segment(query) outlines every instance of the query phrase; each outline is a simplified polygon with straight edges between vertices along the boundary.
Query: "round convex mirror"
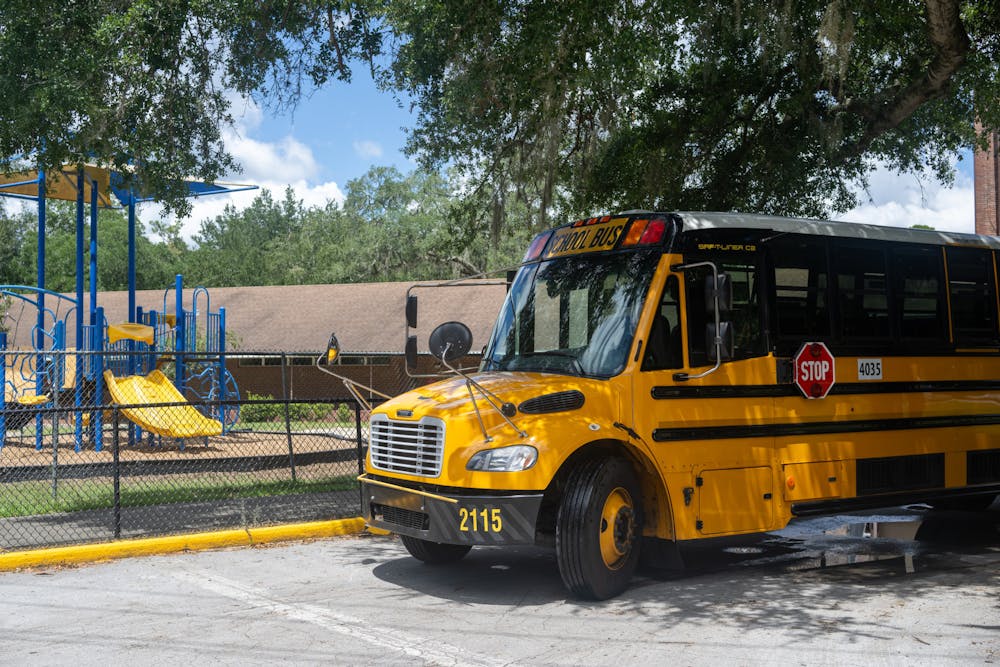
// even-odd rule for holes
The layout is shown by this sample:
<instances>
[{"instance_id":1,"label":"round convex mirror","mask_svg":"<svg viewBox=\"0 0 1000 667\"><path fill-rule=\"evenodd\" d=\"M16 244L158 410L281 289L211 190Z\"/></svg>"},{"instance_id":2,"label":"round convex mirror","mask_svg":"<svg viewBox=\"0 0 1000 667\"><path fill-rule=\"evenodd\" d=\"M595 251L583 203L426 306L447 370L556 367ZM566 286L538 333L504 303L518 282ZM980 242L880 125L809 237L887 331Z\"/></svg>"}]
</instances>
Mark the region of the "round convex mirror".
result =
<instances>
[{"instance_id":1,"label":"round convex mirror","mask_svg":"<svg viewBox=\"0 0 1000 667\"><path fill-rule=\"evenodd\" d=\"M428 343L429 349L434 356L447 362L452 362L466 355L472 346L472 333L466 325L460 322L451 321L442 324L435 328L430 335Z\"/></svg>"}]
</instances>

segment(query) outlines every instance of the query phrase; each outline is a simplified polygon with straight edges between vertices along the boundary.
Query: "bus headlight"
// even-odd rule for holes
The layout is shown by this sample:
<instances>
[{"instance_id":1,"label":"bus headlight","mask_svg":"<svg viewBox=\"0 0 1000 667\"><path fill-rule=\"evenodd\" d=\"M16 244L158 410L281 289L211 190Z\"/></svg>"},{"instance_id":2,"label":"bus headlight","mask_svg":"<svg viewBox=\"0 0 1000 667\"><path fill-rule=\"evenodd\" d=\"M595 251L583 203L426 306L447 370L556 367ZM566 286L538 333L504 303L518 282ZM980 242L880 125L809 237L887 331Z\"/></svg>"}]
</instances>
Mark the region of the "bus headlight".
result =
<instances>
[{"instance_id":1,"label":"bus headlight","mask_svg":"<svg viewBox=\"0 0 1000 667\"><path fill-rule=\"evenodd\" d=\"M483 450L472 456L466 466L467 470L509 472L528 470L536 463L538 456L537 450L533 446L523 445L515 445L506 447Z\"/></svg>"}]
</instances>

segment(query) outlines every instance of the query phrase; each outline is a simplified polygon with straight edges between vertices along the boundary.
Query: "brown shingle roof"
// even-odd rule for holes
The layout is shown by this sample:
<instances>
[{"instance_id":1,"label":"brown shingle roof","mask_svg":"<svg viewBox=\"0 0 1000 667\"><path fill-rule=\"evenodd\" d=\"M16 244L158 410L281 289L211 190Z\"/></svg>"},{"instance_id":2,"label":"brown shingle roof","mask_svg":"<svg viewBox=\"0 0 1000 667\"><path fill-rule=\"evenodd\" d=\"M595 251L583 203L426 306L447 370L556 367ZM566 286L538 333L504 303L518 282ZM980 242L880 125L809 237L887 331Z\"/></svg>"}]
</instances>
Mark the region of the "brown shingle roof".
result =
<instances>
[{"instance_id":1,"label":"brown shingle roof","mask_svg":"<svg viewBox=\"0 0 1000 667\"><path fill-rule=\"evenodd\" d=\"M405 329L404 306L407 289L415 284L410 282L211 288L209 292L211 310L225 307L229 335L229 349L252 351L314 352L325 349L330 332L336 332L343 352L349 354L372 354L401 353L404 347ZM457 287L417 288L414 292L419 298L418 338L420 352L426 352L428 334L436 325L449 320L462 320L473 332L473 352L485 345L506 292L503 284L476 284ZM127 309L127 292L99 292L98 303L105 308L106 317L110 323L125 322ZM136 293L136 304L147 310L163 310L164 291L144 290ZM167 296L167 312L174 312L174 295L171 289ZM185 307L190 308L192 289L185 291ZM68 322L68 338L73 346L72 324ZM199 309L206 308L204 297L199 296Z\"/></svg>"}]
</instances>

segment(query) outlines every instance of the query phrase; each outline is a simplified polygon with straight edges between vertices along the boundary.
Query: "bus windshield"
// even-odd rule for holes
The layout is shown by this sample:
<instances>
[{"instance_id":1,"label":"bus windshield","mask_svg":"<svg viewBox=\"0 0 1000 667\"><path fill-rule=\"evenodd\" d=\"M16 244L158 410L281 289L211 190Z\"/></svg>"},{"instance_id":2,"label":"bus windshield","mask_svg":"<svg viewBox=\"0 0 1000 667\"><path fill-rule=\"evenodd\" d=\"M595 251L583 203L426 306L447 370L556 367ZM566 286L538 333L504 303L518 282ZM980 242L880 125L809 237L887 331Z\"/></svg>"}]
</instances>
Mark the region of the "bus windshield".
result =
<instances>
[{"instance_id":1,"label":"bus windshield","mask_svg":"<svg viewBox=\"0 0 1000 667\"><path fill-rule=\"evenodd\" d=\"M606 378L616 375L624 369L645 296L659 256L658 252L627 253L564 257L526 266L517 274L498 319L484 357L483 370L547 372Z\"/></svg>"}]
</instances>

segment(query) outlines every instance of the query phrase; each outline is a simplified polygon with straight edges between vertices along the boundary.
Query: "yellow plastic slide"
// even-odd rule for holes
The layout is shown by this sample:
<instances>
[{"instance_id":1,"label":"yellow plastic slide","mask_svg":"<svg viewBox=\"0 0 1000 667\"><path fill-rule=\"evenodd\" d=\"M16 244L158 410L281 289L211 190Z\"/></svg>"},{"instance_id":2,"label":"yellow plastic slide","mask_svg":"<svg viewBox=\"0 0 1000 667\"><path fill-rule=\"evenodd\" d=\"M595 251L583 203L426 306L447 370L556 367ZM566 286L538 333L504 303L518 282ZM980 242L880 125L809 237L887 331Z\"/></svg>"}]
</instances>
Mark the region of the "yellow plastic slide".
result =
<instances>
[{"instance_id":1,"label":"yellow plastic slide","mask_svg":"<svg viewBox=\"0 0 1000 667\"><path fill-rule=\"evenodd\" d=\"M109 371L105 371L104 378L113 399L118 405L140 405L164 403L184 403L180 406L125 408L121 411L131 421L145 430L167 437L186 438L218 435L222 434L222 425L220 421L207 418L191 405L164 374L158 370L154 370L146 376L132 376L117 378Z\"/></svg>"}]
</instances>

